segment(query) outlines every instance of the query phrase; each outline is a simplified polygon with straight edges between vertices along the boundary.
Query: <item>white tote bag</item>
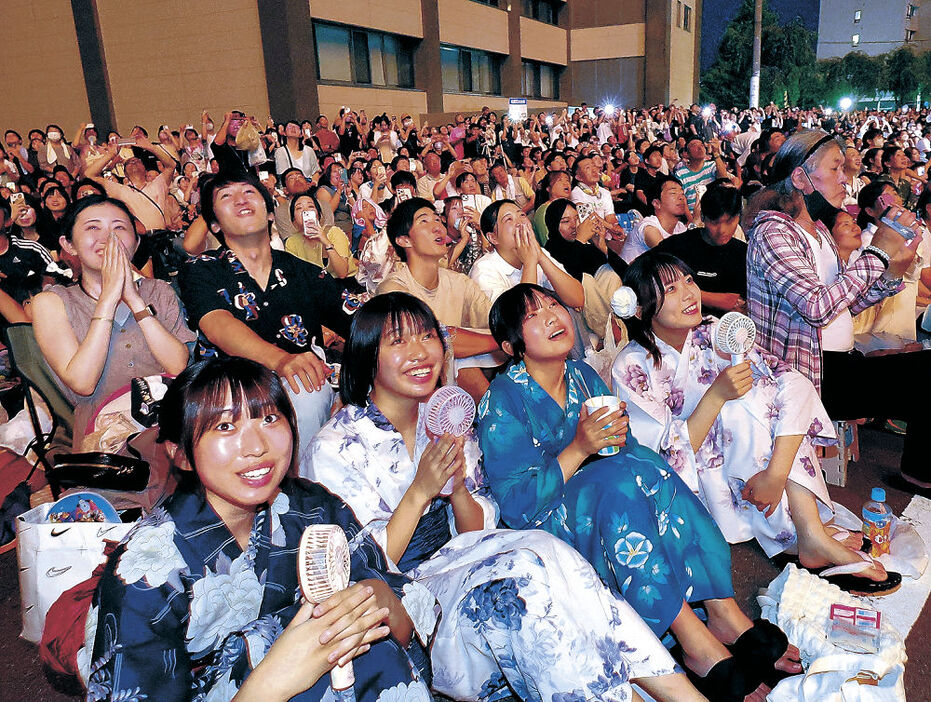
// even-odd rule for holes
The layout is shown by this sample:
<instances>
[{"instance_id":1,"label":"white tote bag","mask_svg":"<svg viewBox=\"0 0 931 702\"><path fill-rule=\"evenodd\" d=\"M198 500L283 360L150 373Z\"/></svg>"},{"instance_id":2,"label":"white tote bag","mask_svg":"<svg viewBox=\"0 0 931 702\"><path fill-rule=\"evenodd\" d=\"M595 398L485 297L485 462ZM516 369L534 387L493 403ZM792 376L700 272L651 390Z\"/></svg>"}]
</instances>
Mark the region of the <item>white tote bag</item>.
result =
<instances>
[{"instance_id":1,"label":"white tote bag","mask_svg":"<svg viewBox=\"0 0 931 702\"><path fill-rule=\"evenodd\" d=\"M121 541L134 524L114 523L47 523L46 518L52 504L42 504L17 517L17 551L23 619L22 638L34 643L40 643L48 610L63 592L88 579L104 558L104 540Z\"/></svg>"}]
</instances>

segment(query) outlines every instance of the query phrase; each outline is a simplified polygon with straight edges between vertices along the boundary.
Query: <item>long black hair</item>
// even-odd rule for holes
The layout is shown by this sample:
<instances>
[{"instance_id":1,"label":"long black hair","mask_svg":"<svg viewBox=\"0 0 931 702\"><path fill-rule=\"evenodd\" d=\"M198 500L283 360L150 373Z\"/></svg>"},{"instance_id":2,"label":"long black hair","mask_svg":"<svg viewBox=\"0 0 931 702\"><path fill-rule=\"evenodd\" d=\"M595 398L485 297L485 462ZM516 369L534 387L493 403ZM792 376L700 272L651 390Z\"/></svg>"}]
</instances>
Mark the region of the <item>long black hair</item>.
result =
<instances>
[{"instance_id":1,"label":"long black hair","mask_svg":"<svg viewBox=\"0 0 931 702\"><path fill-rule=\"evenodd\" d=\"M624 274L623 283L634 291L637 297L639 308L639 315L624 320L627 326L630 339L640 344L652 358L656 366L661 365L661 356L652 327L653 318L662 309L665 299L665 286L680 276L694 276L693 272L687 264L674 255L651 249L635 259Z\"/></svg>"},{"instance_id":2,"label":"long black hair","mask_svg":"<svg viewBox=\"0 0 931 702\"><path fill-rule=\"evenodd\" d=\"M489 326L493 337L502 349L506 341L512 346L510 355L514 361L521 361L526 351L526 344L523 335L523 323L529 311L539 308L541 299L551 299L566 307L555 293L536 284L520 283L502 293L493 304L489 316Z\"/></svg>"}]
</instances>

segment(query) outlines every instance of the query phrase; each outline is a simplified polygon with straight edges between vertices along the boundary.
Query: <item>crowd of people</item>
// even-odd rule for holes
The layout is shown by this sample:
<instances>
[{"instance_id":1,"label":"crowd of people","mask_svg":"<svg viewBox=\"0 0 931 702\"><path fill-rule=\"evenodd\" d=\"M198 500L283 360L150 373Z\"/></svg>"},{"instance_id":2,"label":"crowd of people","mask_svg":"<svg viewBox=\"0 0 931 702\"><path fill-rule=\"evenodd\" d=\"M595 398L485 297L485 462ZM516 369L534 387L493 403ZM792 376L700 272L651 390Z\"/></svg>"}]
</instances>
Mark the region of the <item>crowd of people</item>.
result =
<instances>
[{"instance_id":1,"label":"crowd of people","mask_svg":"<svg viewBox=\"0 0 931 702\"><path fill-rule=\"evenodd\" d=\"M518 118L487 109L442 123L342 107L334 117L263 123L234 109L216 121L204 110L199 123L105 134L84 123L69 142L60 126L5 132L0 172L0 313L4 325L30 322L40 350L74 412L74 431L63 451L132 452L152 466L146 491L112 495L120 506L140 505L147 514L108 559L94 595L83 672L88 700L333 699L328 671L352 660L359 700L428 700L433 692L460 700L631 700L634 682L658 700L761 700L781 678L801 672L799 652L773 623L748 618L733 598L729 544L755 539L769 558L784 553L847 591L879 595L896 590L902 579L865 553L863 536L824 520L834 509L819 463L822 449L837 442L833 421L871 417L905 422L901 477L914 492L931 489L918 442L930 423L924 403L903 401L903 382L922 397L930 355L920 343L931 326L931 197L926 170L931 154L931 111L905 108L896 112L658 106L637 110L582 106ZM302 602L294 560L305 526L338 523L352 543L352 586L318 604ZM458 385L478 403L476 425L466 436L432 435L425 426L423 405L441 385ZM138 378L168 382L154 427L114 418L113 399ZM722 314L749 315L758 330L757 343L740 363L720 353L714 340ZM596 409L586 400L615 395L621 405Z\"/></svg>"}]
</instances>

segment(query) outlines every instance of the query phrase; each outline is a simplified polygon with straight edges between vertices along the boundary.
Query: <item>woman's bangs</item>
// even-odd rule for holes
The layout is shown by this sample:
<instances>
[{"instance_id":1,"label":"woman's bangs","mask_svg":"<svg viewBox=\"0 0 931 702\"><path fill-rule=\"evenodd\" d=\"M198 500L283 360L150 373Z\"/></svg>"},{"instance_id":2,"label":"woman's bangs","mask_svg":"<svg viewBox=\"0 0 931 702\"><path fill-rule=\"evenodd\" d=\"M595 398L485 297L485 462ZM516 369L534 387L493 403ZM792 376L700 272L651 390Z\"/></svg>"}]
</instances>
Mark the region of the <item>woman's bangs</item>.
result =
<instances>
[{"instance_id":1,"label":"woman's bangs","mask_svg":"<svg viewBox=\"0 0 931 702\"><path fill-rule=\"evenodd\" d=\"M283 409L278 407L272 394L272 388L260 384L257 378L245 378L232 382L227 378L215 378L200 388L192 390L187 401L188 408L196 408L195 416L188 418L194 425L193 441L195 445L207 431L221 421L225 414L229 412L234 422L239 421L245 408L249 418L263 417L268 414L280 413Z\"/></svg>"},{"instance_id":2,"label":"woman's bangs","mask_svg":"<svg viewBox=\"0 0 931 702\"><path fill-rule=\"evenodd\" d=\"M383 329L382 338L393 338L397 337L404 338L408 336L419 334L433 329L433 321L417 309L393 309Z\"/></svg>"}]
</instances>

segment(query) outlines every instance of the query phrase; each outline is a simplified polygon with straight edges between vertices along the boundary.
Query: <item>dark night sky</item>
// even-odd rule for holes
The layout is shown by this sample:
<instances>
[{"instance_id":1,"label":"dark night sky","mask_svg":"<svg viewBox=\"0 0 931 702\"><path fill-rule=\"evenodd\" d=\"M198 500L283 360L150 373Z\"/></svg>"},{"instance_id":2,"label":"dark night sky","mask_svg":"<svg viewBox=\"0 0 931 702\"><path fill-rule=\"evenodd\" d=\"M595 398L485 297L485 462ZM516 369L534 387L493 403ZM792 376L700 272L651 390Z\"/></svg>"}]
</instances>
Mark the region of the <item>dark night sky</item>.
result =
<instances>
[{"instance_id":1,"label":"dark night sky","mask_svg":"<svg viewBox=\"0 0 931 702\"><path fill-rule=\"evenodd\" d=\"M704 0L703 7L701 47L701 68L706 69L714 62L719 44L728 23L744 0ZM777 13L784 24L800 16L810 30L817 31L820 0L769 0L768 6Z\"/></svg>"}]
</instances>

